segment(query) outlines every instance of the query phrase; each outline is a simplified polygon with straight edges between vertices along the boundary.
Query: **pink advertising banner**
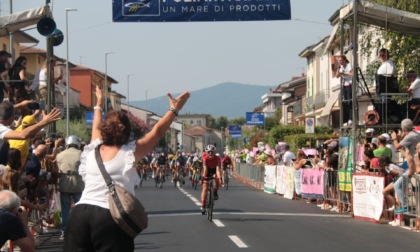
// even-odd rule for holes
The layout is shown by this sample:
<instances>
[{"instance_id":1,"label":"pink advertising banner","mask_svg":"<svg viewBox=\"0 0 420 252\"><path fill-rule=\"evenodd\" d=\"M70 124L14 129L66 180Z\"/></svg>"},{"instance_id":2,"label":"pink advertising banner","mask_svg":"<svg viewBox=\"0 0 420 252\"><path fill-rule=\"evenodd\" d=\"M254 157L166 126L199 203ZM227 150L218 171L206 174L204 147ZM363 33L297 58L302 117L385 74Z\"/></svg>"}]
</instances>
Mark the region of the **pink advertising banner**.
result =
<instances>
[{"instance_id":1,"label":"pink advertising banner","mask_svg":"<svg viewBox=\"0 0 420 252\"><path fill-rule=\"evenodd\" d=\"M324 191L324 171L320 169L301 169L301 192L304 194L310 194L323 195Z\"/></svg>"}]
</instances>

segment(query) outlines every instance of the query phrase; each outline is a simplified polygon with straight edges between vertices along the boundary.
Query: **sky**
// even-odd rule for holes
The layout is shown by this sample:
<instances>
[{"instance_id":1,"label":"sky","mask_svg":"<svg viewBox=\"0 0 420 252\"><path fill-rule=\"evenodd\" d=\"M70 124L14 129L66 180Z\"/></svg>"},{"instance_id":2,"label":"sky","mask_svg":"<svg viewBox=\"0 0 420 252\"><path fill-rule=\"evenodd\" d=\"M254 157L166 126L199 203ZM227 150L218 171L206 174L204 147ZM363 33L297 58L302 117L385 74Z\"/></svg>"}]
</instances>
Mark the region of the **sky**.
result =
<instances>
[{"instance_id":1,"label":"sky","mask_svg":"<svg viewBox=\"0 0 420 252\"><path fill-rule=\"evenodd\" d=\"M299 58L299 53L309 46L318 42L331 33L332 27L328 21L332 14L350 0L291 0L291 21L217 22L139 23L113 23L112 18L112 0L51 0L53 17L59 29L66 35L66 8L74 8L78 11L68 11L68 46L70 62L103 72L107 64L107 74L119 82L112 85L112 89L125 96L130 91L130 100L135 101L162 96L168 92L175 93L191 91L213 86L225 82L233 82L274 87L306 71L306 59ZM45 5L46 0L13 0L13 12L18 12ZM45 49L45 37L39 34L36 29L26 31L41 42L36 47ZM10 10L10 0L0 0L0 16L8 15ZM62 44L54 48L54 54L62 58L66 58L66 39ZM108 51L106 65L104 56Z\"/></svg>"}]
</instances>

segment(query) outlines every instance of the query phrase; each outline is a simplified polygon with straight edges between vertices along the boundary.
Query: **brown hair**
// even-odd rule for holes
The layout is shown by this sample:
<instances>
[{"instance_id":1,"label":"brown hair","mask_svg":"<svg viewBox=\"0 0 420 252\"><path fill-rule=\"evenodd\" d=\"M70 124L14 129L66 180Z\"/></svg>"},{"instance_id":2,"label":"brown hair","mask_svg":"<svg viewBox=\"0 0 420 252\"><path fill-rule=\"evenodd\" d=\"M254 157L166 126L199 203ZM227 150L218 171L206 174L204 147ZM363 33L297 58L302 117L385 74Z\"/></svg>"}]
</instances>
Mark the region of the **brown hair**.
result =
<instances>
[{"instance_id":1,"label":"brown hair","mask_svg":"<svg viewBox=\"0 0 420 252\"><path fill-rule=\"evenodd\" d=\"M339 58L340 58L347 63L349 63L349 62L346 56L344 55L340 55Z\"/></svg>"},{"instance_id":2,"label":"brown hair","mask_svg":"<svg viewBox=\"0 0 420 252\"><path fill-rule=\"evenodd\" d=\"M305 153L302 149L299 149L297 153L298 159L306 159L307 157Z\"/></svg>"},{"instance_id":3,"label":"brown hair","mask_svg":"<svg viewBox=\"0 0 420 252\"><path fill-rule=\"evenodd\" d=\"M130 122L127 115L119 111L113 111L107 114L106 120L101 123L100 128L102 139L104 145L115 146L120 146L128 143L131 131L131 127Z\"/></svg>"},{"instance_id":4,"label":"brown hair","mask_svg":"<svg viewBox=\"0 0 420 252\"><path fill-rule=\"evenodd\" d=\"M14 170L6 170L3 174L0 181L0 189L3 190L10 190L18 194L18 187L19 175L18 171Z\"/></svg>"}]
</instances>

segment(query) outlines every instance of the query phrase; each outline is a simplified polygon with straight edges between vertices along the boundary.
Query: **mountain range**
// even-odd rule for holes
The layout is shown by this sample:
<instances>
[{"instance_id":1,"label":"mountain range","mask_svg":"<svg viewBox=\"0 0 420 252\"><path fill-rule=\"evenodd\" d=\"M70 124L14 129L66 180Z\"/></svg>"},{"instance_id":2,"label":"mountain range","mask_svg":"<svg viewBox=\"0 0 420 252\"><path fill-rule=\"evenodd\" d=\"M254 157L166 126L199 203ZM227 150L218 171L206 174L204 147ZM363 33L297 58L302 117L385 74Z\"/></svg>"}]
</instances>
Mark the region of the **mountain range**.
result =
<instances>
[{"instance_id":1,"label":"mountain range","mask_svg":"<svg viewBox=\"0 0 420 252\"><path fill-rule=\"evenodd\" d=\"M261 96L269 92L270 86L264 86L229 82L225 82L214 86L193 91L190 92L192 95L180 113L181 114L209 114L215 118L222 116L225 116L229 119L241 117L245 117L245 113L251 111L262 104ZM147 110L151 111L159 115L169 108L167 108L167 96L162 96L147 100ZM139 108L146 108L146 100L141 100L139 101L130 101L130 105ZM180 94L172 94L175 97ZM160 101L166 101L164 103Z\"/></svg>"}]
</instances>

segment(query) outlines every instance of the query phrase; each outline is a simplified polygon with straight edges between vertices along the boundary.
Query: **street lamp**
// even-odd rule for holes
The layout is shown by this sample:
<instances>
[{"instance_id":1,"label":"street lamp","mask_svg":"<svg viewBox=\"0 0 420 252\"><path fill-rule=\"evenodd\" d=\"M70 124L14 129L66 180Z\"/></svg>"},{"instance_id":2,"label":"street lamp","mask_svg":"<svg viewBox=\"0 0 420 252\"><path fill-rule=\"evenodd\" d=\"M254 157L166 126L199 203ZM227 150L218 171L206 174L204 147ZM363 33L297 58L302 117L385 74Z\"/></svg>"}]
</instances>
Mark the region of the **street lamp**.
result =
<instances>
[{"instance_id":1,"label":"street lamp","mask_svg":"<svg viewBox=\"0 0 420 252\"><path fill-rule=\"evenodd\" d=\"M105 52L105 83L104 87L105 85L104 96L104 110L106 115L108 111L108 98L107 100L108 93L107 76L107 58L108 54L112 54L115 52Z\"/></svg>"},{"instance_id":2,"label":"street lamp","mask_svg":"<svg viewBox=\"0 0 420 252\"><path fill-rule=\"evenodd\" d=\"M127 110L129 112L130 107L129 92L129 77L134 75L135 74L130 74L128 75L127 76L127 101L128 105ZM126 114L128 115L128 113Z\"/></svg>"},{"instance_id":3,"label":"street lamp","mask_svg":"<svg viewBox=\"0 0 420 252\"><path fill-rule=\"evenodd\" d=\"M147 112L148 108L147 104L148 100L148 91L151 91L147 89L145 91L145 109Z\"/></svg>"},{"instance_id":4,"label":"street lamp","mask_svg":"<svg viewBox=\"0 0 420 252\"><path fill-rule=\"evenodd\" d=\"M70 85L69 74L70 76L69 69L69 52L68 33L68 12L71 11L77 11L77 9L66 8L66 37L66 86L66 132L67 138L70 134L70 107L69 103L70 89Z\"/></svg>"}]
</instances>

